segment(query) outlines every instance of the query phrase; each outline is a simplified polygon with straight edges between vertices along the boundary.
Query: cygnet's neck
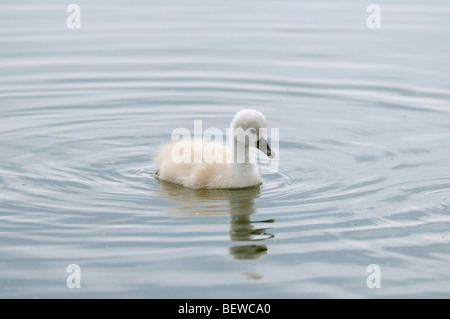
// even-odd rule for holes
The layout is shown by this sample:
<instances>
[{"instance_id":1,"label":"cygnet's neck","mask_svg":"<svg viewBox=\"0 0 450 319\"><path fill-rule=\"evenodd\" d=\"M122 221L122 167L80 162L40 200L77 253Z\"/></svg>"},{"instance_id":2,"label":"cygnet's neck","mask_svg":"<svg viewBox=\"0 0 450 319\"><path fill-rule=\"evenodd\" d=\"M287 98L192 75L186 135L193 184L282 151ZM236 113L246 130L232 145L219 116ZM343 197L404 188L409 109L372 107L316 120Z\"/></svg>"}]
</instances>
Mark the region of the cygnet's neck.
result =
<instances>
[{"instance_id":1,"label":"cygnet's neck","mask_svg":"<svg viewBox=\"0 0 450 319\"><path fill-rule=\"evenodd\" d=\"M250 151L250 146L247 144L237 141L239 140L231 136L230 140L231 140L232 162L235 166L236 165L246 166L254 164L255 162L251 156Z\"/></svg>"},{"instance_id":2,"label":"cygnet's neck","mask_svg":"<svg viewBox=\"0 0 450 319\"><path fill-rule=\"evenodd\" d=\"M256 161L254 157L251 153L249 144L232 136L230 136L229 142L230 140L231 158L232 164L236 167L240 166L245 167L252 166L256 165Z\"/></svg>"},{"instance_id":3,"label":"cygnet's neck","mask_svg":"<svg viewBox=\"0 0 450 319\"><path fill-rule=\"evenodd\" d=\"M233 138L231 145L232 154L232 158L233 162L229 164L234 176L234 181L238 187L245 187L259 184L261 183L261 179L258 167L251 154L249 145L247 144L240 143Z\"/></svg>"}]
</instances>

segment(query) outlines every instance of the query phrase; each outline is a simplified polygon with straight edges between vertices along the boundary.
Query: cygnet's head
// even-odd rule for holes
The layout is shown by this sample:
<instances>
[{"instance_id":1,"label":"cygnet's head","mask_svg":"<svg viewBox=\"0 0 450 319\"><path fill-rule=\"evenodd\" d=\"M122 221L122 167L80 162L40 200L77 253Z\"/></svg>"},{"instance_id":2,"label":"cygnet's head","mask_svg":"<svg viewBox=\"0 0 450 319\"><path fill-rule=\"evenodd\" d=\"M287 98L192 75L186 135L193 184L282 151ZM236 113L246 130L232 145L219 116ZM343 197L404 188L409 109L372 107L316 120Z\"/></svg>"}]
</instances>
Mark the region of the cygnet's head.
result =
<instances>
[{"instance_id":1,"label":"cygnet's head","mask_svg":"<svg viewBox=\"0 0 450 319\"><path fill-rule=\"evenodd\" d=\"M270 158L275 158L275 153L271 149L267 139L267 122L265 116L261 112L251 109L246 109L238 112L234 117L231 123L231 127L234 131L234 139L239 143L245 143L245 145L256 147L264 153Z\"/></svg>"}]
</instances>

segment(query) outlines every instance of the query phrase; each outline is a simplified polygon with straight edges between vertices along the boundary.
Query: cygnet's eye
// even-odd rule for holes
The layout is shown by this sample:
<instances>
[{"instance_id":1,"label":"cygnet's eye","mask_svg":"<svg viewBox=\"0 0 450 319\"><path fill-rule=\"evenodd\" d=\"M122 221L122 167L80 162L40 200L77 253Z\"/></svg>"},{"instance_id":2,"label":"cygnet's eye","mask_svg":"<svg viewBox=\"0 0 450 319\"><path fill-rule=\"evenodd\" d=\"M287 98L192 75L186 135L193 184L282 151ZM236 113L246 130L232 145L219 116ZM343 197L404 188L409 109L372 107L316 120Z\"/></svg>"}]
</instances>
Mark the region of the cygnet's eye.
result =
<instances>
[{"instance_id":1,"label":"cygnet's eye","mask_svg":"<svg viewBox=\"0 0 450 319\"><path fill-rule=\"evenodd\" d=\"M255 128L251 128L250 131L252 134L256 134L256 129Z\"/></svg>"}]
</instances>

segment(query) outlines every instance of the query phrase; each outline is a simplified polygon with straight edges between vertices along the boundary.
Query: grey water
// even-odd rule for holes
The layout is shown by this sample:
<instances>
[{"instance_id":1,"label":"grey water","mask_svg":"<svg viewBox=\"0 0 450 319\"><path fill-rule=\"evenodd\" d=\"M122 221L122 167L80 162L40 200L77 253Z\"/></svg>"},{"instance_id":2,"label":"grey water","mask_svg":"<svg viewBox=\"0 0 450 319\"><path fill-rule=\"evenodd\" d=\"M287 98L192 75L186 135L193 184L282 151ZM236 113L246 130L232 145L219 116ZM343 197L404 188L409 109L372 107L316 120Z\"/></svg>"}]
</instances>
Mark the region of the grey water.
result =
<instances>
[{"instance_id":1,"label":"grey water","mask_svg":"<svg viewBox=\"0 0 450 319\"><path fill-rule=\"evenodd\" d=\"M354 0L336 1L253 0L249 1L119 1L79 0L81 28L68 28L68 4L57 0L15 1L0 3L0 298L450 298L450 3L446 1L380 1L380 28L368 28L368 3ZM153 158L160 147L170 141L174 128L193 128L194 120L202 120L203 127L227 128L234 114L242 108L256 108L265 114L270 128L280 129L276 164L261 160L262 186L238 190L191 190L155 179ZM80 288L69 288L67 266L78 264Z\"/></svg>"}]
</instances>

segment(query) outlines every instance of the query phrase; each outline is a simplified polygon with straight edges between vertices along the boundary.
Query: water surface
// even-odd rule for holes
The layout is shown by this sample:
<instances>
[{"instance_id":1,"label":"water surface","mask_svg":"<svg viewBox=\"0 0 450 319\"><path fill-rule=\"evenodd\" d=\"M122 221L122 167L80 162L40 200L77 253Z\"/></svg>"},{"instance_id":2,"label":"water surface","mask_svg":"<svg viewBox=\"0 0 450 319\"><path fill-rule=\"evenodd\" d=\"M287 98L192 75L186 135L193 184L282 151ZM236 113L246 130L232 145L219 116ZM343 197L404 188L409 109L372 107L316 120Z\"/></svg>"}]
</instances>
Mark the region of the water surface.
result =
<instances>
[{"instance_id":1,"label":"water surface","mask_svg":"<svg viewBox=\"0 0 450 319\"><path fill-rule=\"evenodd\" d=\"M450 4L446 1L381 1L381 29L367 29L367 5L356 0L303 3L296 1L136 1L77 1L81 8L81 29L69 29L66 25L66 4L53 0L0 4L0 298L56 297L221 298L295 298L450 297L450 65L448 61L450 50ZM174 127L193 128L194 120L203 120L203 128L216 127L225 130L235 112L249 106L265 113L270 128L279 128L277 170L262 162L263 186L241 190L194 191L156 180L153 158L160 146L169 141ZM78 264L81 269L81 289L69 289L66 285L68 264ZM380 265L381 288L367 288L369 264Z\"/></svg>"}]
</instances>

